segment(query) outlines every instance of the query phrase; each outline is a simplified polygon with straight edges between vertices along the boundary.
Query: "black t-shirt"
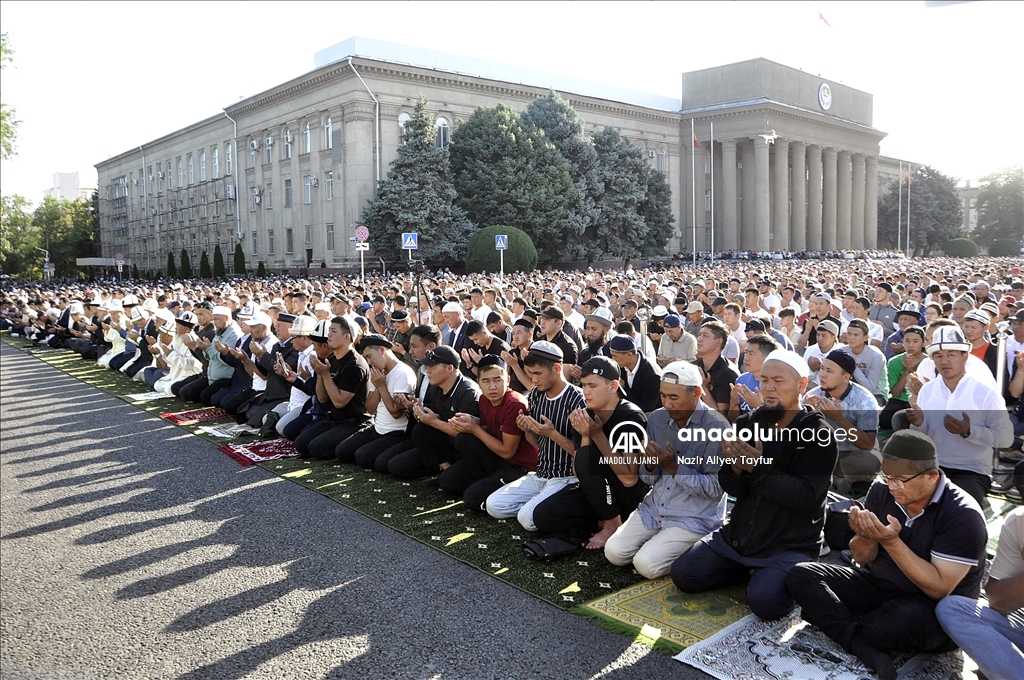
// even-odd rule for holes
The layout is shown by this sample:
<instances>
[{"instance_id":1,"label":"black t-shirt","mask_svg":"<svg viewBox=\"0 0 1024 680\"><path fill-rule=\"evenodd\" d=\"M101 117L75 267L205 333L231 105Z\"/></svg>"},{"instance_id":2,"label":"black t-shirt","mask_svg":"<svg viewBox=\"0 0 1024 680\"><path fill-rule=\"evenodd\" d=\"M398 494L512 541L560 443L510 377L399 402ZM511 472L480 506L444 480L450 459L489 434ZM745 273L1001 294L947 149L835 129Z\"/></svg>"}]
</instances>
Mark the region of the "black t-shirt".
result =
<instances>
[{"instance_id":1,"label":"black t-shirt","mask_svg":"<svg viewBox=\"0 0 1024 680\"><path fill-rule=\"evenodd\" d=\"M556 334L554 338L550 341L561 349L563 353L563 364L569 365L576 364L578 353L578 348L574 341L563 330ZM542 335L541 339L545 339Z\"/></svg>"},{"instance_id":2,"label":"black t-shirt","mask_svg":"<svg viewBox=\"0 0 1024 680\"><path fill-rule=\"evenodd\" d=\"M440 420L447 421L457 413L462 413L479 417L479 403L481 392L477 384L461 375L447 393L443 392L440 387L431 384L427 389L424 401L426 407L435 412Z\"/></svg>"},{"instance_id":3,"label":"black t-shirt","mask_svg":"<svg viewBox=\"0 0 1024 680\"><path fill-rule=\"evenodd\" d=\"M351 350L339 359L332 356L328 358L331 364L330 373L333 383L342 391L355 394L344 407L338 410L328 398L327 405L330 421L341 421L357 419L365 420L369 418L365 408L369 375L369 368L365 359L355 351Z\"/></svg>"},{"instance_id":4,"label":"black t-shirt","mask_svg":"<svg viewBox=\"0 0 1024 680\"><path fill-rule=\"evenodd\" d=\"M703 370L711 375L710 391L715 403L730 403L731 394L730 387L739 376L738 372L720 355L710 368L705 367L701 358L696 359L693 363Z\"/></svg>"},{"instance_id":5,"label":"black t-shirt","mask_svg":"<svg viewBox=\"0 0 1024 680\"><path fill-rule=\"evenodd\" d=\"M628 421L636 423L641 427L635 430L638 434L646 430L647 416L636 404L620 396L618 403L613 411L594 411L588 408L588 413L598 416L602 421L602 430L612 444L611 439L612 432L621 423ZM582 438L578 431L573 427L572 432L572 440L575 446L579 448ZM632 430L625 428L628 432Z\"/></svg>"}]
</instances>

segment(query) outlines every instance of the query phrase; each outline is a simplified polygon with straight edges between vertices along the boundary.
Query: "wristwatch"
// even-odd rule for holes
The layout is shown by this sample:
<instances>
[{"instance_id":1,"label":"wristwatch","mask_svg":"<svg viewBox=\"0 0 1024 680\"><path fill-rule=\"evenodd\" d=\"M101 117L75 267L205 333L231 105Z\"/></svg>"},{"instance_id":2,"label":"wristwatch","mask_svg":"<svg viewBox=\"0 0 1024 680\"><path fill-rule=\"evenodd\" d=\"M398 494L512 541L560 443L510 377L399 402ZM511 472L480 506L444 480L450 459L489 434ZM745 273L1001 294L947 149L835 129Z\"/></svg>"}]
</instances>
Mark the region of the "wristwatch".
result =
<instances>
[{"instance_id":1,"label":"wristwatch","mask_svg":"<svg viewBox=\"0 0 1024 680\"><path fill-rule=\"evenodd\" d=\"M965 433L961 433L960 436L965 439L967 439L970 435L970 430L969 430Z\"/></svg>"}]
</instances>

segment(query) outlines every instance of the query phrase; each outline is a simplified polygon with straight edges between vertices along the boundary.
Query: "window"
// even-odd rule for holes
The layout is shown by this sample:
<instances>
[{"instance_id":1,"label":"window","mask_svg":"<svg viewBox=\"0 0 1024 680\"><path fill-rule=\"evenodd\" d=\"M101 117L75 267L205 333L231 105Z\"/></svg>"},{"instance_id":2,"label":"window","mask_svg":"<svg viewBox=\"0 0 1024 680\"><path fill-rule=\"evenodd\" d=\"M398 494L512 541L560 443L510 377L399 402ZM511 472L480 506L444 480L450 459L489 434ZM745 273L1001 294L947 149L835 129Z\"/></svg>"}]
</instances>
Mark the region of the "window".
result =
<instances>
[{"instance_id":1,"label":"window","mask_svg":"<svg viewBox=\"0 0 1024 680\"><path fill-rule=\"evenodd\" d=\"M251 253L253 257L258 256L258 231L251 231Z\"/></svg>"},{"instance_id":2,"label":"window","mask_svg":"<svg viewBox=\"0 0 1024 680\"><path fill-rule=\"evenodd\" d=\"M304 126L303 131L303 141L302 146L303 150L302 153L306 154L310 153L311 149L311 132L310 125L307 121Z\"/></svg>"},{"instance_id":3,"label":"window","mask_svg":"<svg viewBox=\"0 0 1024 680\"><path fill-rule=\"evenodd\" d=\"M410 114L403 112L398 115L399 130L401 143L404 143L404 136L406 132L406 127L411 118Z\"/></svg>"},{"instance_id":4,"label":"window","mask_svg":"<svg viewBox=\"0 0 1024 680\"><path fill-rule=\"evenodd\" d=\"M225 175L232 175L232 143L225 143Z\"/></svg>"},{"instance_id":5,"label":"window","mask_svg":"<svg viewBox=\"0 0 1024 680\"><path fill-rule=\"evenodd\" d=\"M256 164L256 147L258 143L254 140L249 140L249 147L250 151L249 156L249 167L254 168Z\"/></svg>"},{"instance_id":6,"label":"window","mask_svg":"<svg viewBox=\"0 0 1024 680\"><path fill-rule=\"evenodd\" d=\"M190 153L188 156L188 181L189 185L194 184L194 163L193 158Z\"/></svg>"},{"instance_id":7,"label":"window","mask_svg":"<svg viewBox=\"0 0 1024 680\"><path fill-rule=\"evenodd\" d=\"M147 169L148 183L149 181L147 195L151 195L154 191L154 178L153 173L152 166L148 166Z\"/></svg>"},{"instance_id":8,"label":"window","mask_svg":"<svg viewBox=\"0 0 1024 680\"><path fill-rule=\"evenodd\" d=\"M326 250L331 251L335 250L335 242L334 223L328 223L325 228L326 234Z\"/></svg>"},{"instance_id":9,"label":"window","mask_svg":"<svg viewBox=\"0 0 1024 680\"><path fill-rule=\"evenodd\" d=\"M275 251L274 230L270 228L267 232L268 236L268 249L267 251L268 255L274 255Z\"/></svg>"},{"instance_id":10,"label":"window","mask_svg":"<svg viewBox=\"0 0 1024 680\"><path fill-rule=\"evenodd\" d=\"M291 207L292 203L292 179L284 179L285 194L285 198L284 207Z\"/></svg>"},{"instance_id":11,"label":"window","mask_svg":"<svg viewBox=\"0 0 1024 680\"><path fill-rule=\"evenodd\" d=\"M168 161L166 167L166 176L167 188L170 189L172 185L172 165L171 161Z\"/></svg>"},{"instance_id":12,"label":"window","mask_svg":"<svg viewBox=\"0 0 1024 680\"><path fill-rule=\"evenodd\" d=\"M710 190L706 190L704 198L704 211L711 211L711 195Z\"/></svg>"},{"instance_id":13,"label":"window","mask_svg":"<svg viewBox=\"0 0 1024 680\"><path fill-rule=\"evenodd\" d=\"M272 183L267 183L265 191L265 209L273 209L273 188Z\"/></svg>"},{"instance_id":14,"label":"window","mask_svg":"<svg viewBox=\"0 0 1024 680\"><path fill-rule=\"evenodd\" d=\"M325 173L325 200L332 200L333 196L333 171L329 171Z\"/></svg>"},{"instance_id":15,"label":"window","mask_svg":"<svg viewBox=\"0 0 1024 680\"><path fill-rule=\"evenodd\" d=\"M200 181L206 181L206 154L204 149L200 153Z\"/></svg>"},{"instance_id":16,"label":"window","mask_svg":"<svg viewBox=\"0 0 1024 680\"><path fill-rule=\"evenodd\" d=\"M285 231L286 240L285 247L285 254L292 254L294 251L294 247L293 228L286 228Z\"/></svg>"},{"instance_id":17,"label":"window","mask_svg":"<svg viewBox=\"0 0 1024 680\"><path fill-rule=\"evenodd\" d=\"M333 129L332 120L329 116L325 121L324 130L325 128L325 148L329 150L333 148Z\"/></svg>"},{"instance_id":18,"label":"window","mask_svg":"<svg viewBox=\"0 0 1024 680\"><path fill-rule=\"evenodd\" d=\"M215 146L213 150L213 175L214 179L218 179L220 177L219 154L219 147Z\"/></svg>"},{"instance_id":19,"label":"window","mask_svg":"<svg viewBox=\"0 0 1024 680\"><path fill-rule=\"evenodd\" d=\"M304 187L304 204L308 205L311 204L312 188L312 184L313 178L310 176L305 176L303 181Z\"/></svg>"},{"instance_id":20,"label":"window","mask_svg":"<svg viewBox=\"0 0 1024 680\"><path fill-rule=\"evenodd\" d=\"M177 187L180 188L184 186L183 172L183 168L182 159L179 157L177 160Z\"/></svg>"},{"instance_id":21,"label":"window","mask_svg":"<svg viewBox=\"0 0 1024 680\"><path fill-rule=\"evenodd\" d=\"M444 148L450 143L450 125L448 120L443 117L438 117L435 122L436 134L436 146L439 148Z\"/></svg>"},{"instance_id":22,"label":"window","mask_svg":"<svg viewBox=\"0 0 1024 680\"><path fill-rule=\"evenodd\" d=\"M273 139L269 134L266 139L265 154L265 163L268 164L272 163L272 149Z\"/></svg>"},{"instance_id":23,"label":"window","mask_svg":"<svg viewBox=\"0 0 1024 680\"><path fill-rule=\"evenodd\" d=\"M656 169L660 172L665 173L667 168L666 161L666 151L664 148L660 148L657 150L656 161Z\"/></svg>"},{"instance_id":24,"label":"window","mask_svg":"<svg viewBox=\"0 0 1024 680\"><path fill-rule=\"evenodd\" d=\"M165 180L161 165L157 165L157 172L158 178L157 176L158 191L162 193L164 190L164 180Z\"/></svg>"},{"instance_id":25,"label":"window","mask_svg":"<svg viewBox=\"0 0 1024 680\"><path fill-rule=\"evenodd\" d=\"M309 248L312 246L312 225L305 225L305 231L304 235L305 237L304 242L306 247Z\"/></svg>"},{"instance_id":26,"label":"window","mask_svg":"<svg viewBox=\"0 0 1024 680\"><path fill-rule=\"evenodd\" d=\"M251 196L251 204L250 211L253 212L257 209L256 208L260 201L259 191L254 187L250 187L249 192Z\"/></svg>"},{"instance_id":27,"label":"window","mask_svg":"<svg viewBox=\"0 0 1024 680\"><path fill-rule=\"evenodd\" d=\"M292 155L292 139L290 130L286 129L284 137L284 160L291 159Z\"/></svg>"}]
</instances>

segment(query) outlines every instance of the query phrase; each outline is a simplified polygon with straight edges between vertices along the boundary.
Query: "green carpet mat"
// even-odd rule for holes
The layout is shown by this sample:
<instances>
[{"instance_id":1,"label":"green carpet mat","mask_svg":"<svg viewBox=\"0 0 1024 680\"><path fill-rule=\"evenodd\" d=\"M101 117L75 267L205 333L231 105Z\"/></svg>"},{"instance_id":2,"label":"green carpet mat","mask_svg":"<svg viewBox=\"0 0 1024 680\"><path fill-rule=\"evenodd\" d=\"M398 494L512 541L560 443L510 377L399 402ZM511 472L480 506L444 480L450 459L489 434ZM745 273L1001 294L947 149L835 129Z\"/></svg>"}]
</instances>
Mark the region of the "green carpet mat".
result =
<instances>
[{"instance_id":1,"label":"green carpet mat","mask_svg":"<svg viewBox=\"0 0 1024 680\"><path fill-rule=\"evenodd\" d=\"M633 569L614 566L607 562L602 551L581 551L550 563L540 563L525 557L521 544L535 535L526 532L516 520L496 520L484 514L469 511L460 500L441 491L426 480L402 481L355 466L293 460L262 462L261 467L337 502L562 609L570 609L576 605L635 584L642 579Z\"/></svg>"}]
</instances>

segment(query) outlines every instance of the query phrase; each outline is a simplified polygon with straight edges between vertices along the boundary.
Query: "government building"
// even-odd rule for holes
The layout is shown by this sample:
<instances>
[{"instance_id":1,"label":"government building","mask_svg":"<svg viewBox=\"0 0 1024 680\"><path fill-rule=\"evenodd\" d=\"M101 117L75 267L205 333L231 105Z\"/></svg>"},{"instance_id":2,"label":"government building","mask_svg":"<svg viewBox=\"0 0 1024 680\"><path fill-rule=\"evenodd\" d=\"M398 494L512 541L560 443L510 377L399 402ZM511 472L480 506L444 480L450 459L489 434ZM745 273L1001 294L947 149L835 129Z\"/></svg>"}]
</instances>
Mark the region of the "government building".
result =
<instances>
[{"instance_id":1,"label":"government building","mask_svg":"<svg viewBox=\"0 0 1024 680\"><path fill-rule=\"evenodd\" d=\"M241 242L250 271L262 262L269 271L303 272L306 267L336 269L359 265L354 234L362 210L397 154L403 127L420 96L426 97L436 125L436 144L448 145L453 130L477 108L506 104L518 112L553 88L566 98L585 121L587 135L611 125L643 150L652 167L667 174L676 226L666 253L739 250L759 251L873 249L877 244L877 197L889 170L879 158L879 142L886 134L872 127L873 95L762 58L683 74L680 100L386 42L355 37L315 54L315 70L229 106L219 114L98 163L101 240L104 258L120 254L141 272L163 272L168 254L188 250L193 267L219 244L230 274L235 244ZM401 255L397 242L394 253L369 253L392 261Z\"/></svg>"}]
</instances>

